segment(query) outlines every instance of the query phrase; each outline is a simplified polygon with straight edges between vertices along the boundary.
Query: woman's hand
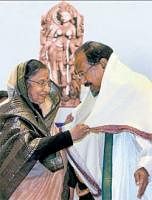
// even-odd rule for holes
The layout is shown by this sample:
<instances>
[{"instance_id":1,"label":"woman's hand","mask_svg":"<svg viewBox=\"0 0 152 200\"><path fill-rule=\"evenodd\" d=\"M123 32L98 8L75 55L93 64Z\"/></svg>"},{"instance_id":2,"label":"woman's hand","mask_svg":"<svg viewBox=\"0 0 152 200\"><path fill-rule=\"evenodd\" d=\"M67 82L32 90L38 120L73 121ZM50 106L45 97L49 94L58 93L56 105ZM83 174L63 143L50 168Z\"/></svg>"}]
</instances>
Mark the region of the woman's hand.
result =
<instances>
[{"instance_id":1,"label":"woman's hand","mask_svg":"<svg viewBox=\"0 0 152 200\"><path fill-rule=\"evenodd\" d=\"M71 136L73 141L83 138L84 136L90 132L90 129L88 125L83 124L79 124L77 125L73 128L70 130Z\"/></svg>"}]
</instances>

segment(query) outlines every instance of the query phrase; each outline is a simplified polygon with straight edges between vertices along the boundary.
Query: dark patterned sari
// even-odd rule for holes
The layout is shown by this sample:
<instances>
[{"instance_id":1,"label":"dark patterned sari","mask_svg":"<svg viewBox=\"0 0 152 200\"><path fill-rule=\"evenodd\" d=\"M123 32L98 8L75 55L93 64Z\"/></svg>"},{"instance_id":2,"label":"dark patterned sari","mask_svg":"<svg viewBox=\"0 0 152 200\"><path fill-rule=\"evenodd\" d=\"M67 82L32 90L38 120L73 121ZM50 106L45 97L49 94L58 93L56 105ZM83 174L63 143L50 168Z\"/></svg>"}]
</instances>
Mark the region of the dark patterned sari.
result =
<instances>
[{"instance_id":1,"label":"dark patterned sari","mask_svg":"<svg viewBox=\"0 0 152 200\"><path fill-rule=\"evenodd\" d=\"M0 106L0 173L0 199L2 200L9 199L12 194L31 170L38 160L46 167L51 171L55 171L59 169L63 168L63 163L60 155L56 152L72 144L71 136L69 138L69 132L65 132L61 134L56 134L59 136L51 136L49 131L52 124L56 115L59 105L60 99L59 90L57 86L52 82L52 86L47 100L46 101L46 107L49 101L51 102L51 106L49 106L48 111L44 118L40 114L30 101L27 95L27 90L24 75L25 75L26 63L24 63L17 66L16 70L11 74L9 81L9 87L8 91L9 97L5 103Z\"/></svg>"}]
</instances>

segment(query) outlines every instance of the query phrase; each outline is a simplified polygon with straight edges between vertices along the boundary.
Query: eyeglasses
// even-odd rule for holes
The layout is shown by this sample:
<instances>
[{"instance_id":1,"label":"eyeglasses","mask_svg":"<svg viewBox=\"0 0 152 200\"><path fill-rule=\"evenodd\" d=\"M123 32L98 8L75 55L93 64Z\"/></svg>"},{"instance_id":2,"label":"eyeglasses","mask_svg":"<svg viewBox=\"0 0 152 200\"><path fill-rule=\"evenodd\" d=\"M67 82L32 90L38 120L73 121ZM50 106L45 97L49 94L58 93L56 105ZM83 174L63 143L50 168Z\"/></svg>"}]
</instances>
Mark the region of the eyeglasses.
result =
<instances>
[{"instance_id":1,"label":"eyeglasses","mask_svg":"<svg viewBox=\"0 0 152 200\"><path fill-rule=\"evenodd\" d=\"M51 81L50 80L46 81L44 80L38 81L34 81L30 79L28 81L38 84L40 87L45 87L47 85L49 87L51 87Z\"/></svg>"},{"instance_id":2,"label":"eyeglasses","mask_svg":"<svg viewBox=\"0 0 152 200\"><path fill-rule=\"evenodd\" d=\"M102 66L103 71L104 70L106 66L104 63L99 62L95 63L89 63L91 62L87 63L91 66L85 71L76 72L75 70L74 74L74 78L81 80L88 72L92 67L98 65L99 63L101 67Z\"/></svg>"},{"instance_id":3,"label":"eyeglasses","mask_svg":"<svg viewBox=\"0 0 152 200\"><path fill-rule=\"evenodd\" d=\"M86 71L76 72L74 72L74 77L78 79L82 79L88 72L92 67L91 65Z\"/></svg>"}]
</instances>

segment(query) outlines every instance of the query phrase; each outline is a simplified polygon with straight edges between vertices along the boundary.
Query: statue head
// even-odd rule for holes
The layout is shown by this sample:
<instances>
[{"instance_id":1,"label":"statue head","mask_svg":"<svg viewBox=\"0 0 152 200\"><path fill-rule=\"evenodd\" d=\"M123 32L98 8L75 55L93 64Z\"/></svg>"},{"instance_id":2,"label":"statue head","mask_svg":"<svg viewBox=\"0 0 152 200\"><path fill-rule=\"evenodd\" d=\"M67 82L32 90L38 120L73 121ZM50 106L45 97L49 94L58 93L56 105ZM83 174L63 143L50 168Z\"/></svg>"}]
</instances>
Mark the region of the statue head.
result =
<instances>
[{"instance_id":1,"label":"statue head","mask_svg":"<svg viewBox=\"0 0 152 200\"><path fill-rule=\"evenodd\" d=\"M60 11L57 13L57 17L60 22L61 20L61 23L65 23L71 20L72 18L70 13L66 11Z\"/></svg>"}]
</instances>

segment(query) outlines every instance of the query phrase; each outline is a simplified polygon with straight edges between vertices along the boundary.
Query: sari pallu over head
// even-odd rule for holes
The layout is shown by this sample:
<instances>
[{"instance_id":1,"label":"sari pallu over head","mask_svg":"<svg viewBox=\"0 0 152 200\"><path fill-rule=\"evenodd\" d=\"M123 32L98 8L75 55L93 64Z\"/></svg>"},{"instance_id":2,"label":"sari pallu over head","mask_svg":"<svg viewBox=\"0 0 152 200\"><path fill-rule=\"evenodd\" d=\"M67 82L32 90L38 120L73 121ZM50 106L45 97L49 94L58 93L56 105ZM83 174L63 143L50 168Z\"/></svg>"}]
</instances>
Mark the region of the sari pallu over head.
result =
<instances>
[{"instance_id":1,"label":"sari pallu over head","mask_svg":"<svg viewBox=\"0 0 152 200\"><path fill-rule=\"evenodd\" d=\"M93 195L95 199L101 199L101 185L102 177L101 164L102 166L101 154L104 150L104 132L113 134L126 131L139 136L150 141L152 144L152 82L142 75L135 72L128 68L127 66L120 62L119 58L113 53L109 59L104 74L101 85L99 94L94 98L89 90L82 102L73 112L74 120L71 124L67 125L65 129L72 128L75 124L82 123L89 125L91 128L91 134L88 134L85 138L78 142L68 149L68 157L70 162L76 171L84 182L88 187Z\"/></svg>"},{"instance_id":2,"label":"sari pallu over head","mask_svg":"<svg viewBox=\"0 0 152 200\"><path fill-rule=\"evenodd\" d=\"M27 89L25 79L25 73L27 65L27 61L26 63L22 63L16 67L14 71L10 75L8 82L8 94L9 98L2 103L0 107L0 132L1 130L0 139L0 199L8 199L9 197L14 191L24 178L27 175L39 158L35 153L37 149L44 145L47 140L43 139L46 136L50 136L50 128L52 125L58 109L60 101L60 92L58 87L52 80L51 83L50 93L42 107L42 113L45 107L45 115L43 119L40 114L35 108L32 103L29 99L27 93ZM62 159L59 153L55 153L45 156L47 157L40 158L40 162L51 171L55 171L59 169L63 168L63 164Z\"/></svg>"}]
</instances>

